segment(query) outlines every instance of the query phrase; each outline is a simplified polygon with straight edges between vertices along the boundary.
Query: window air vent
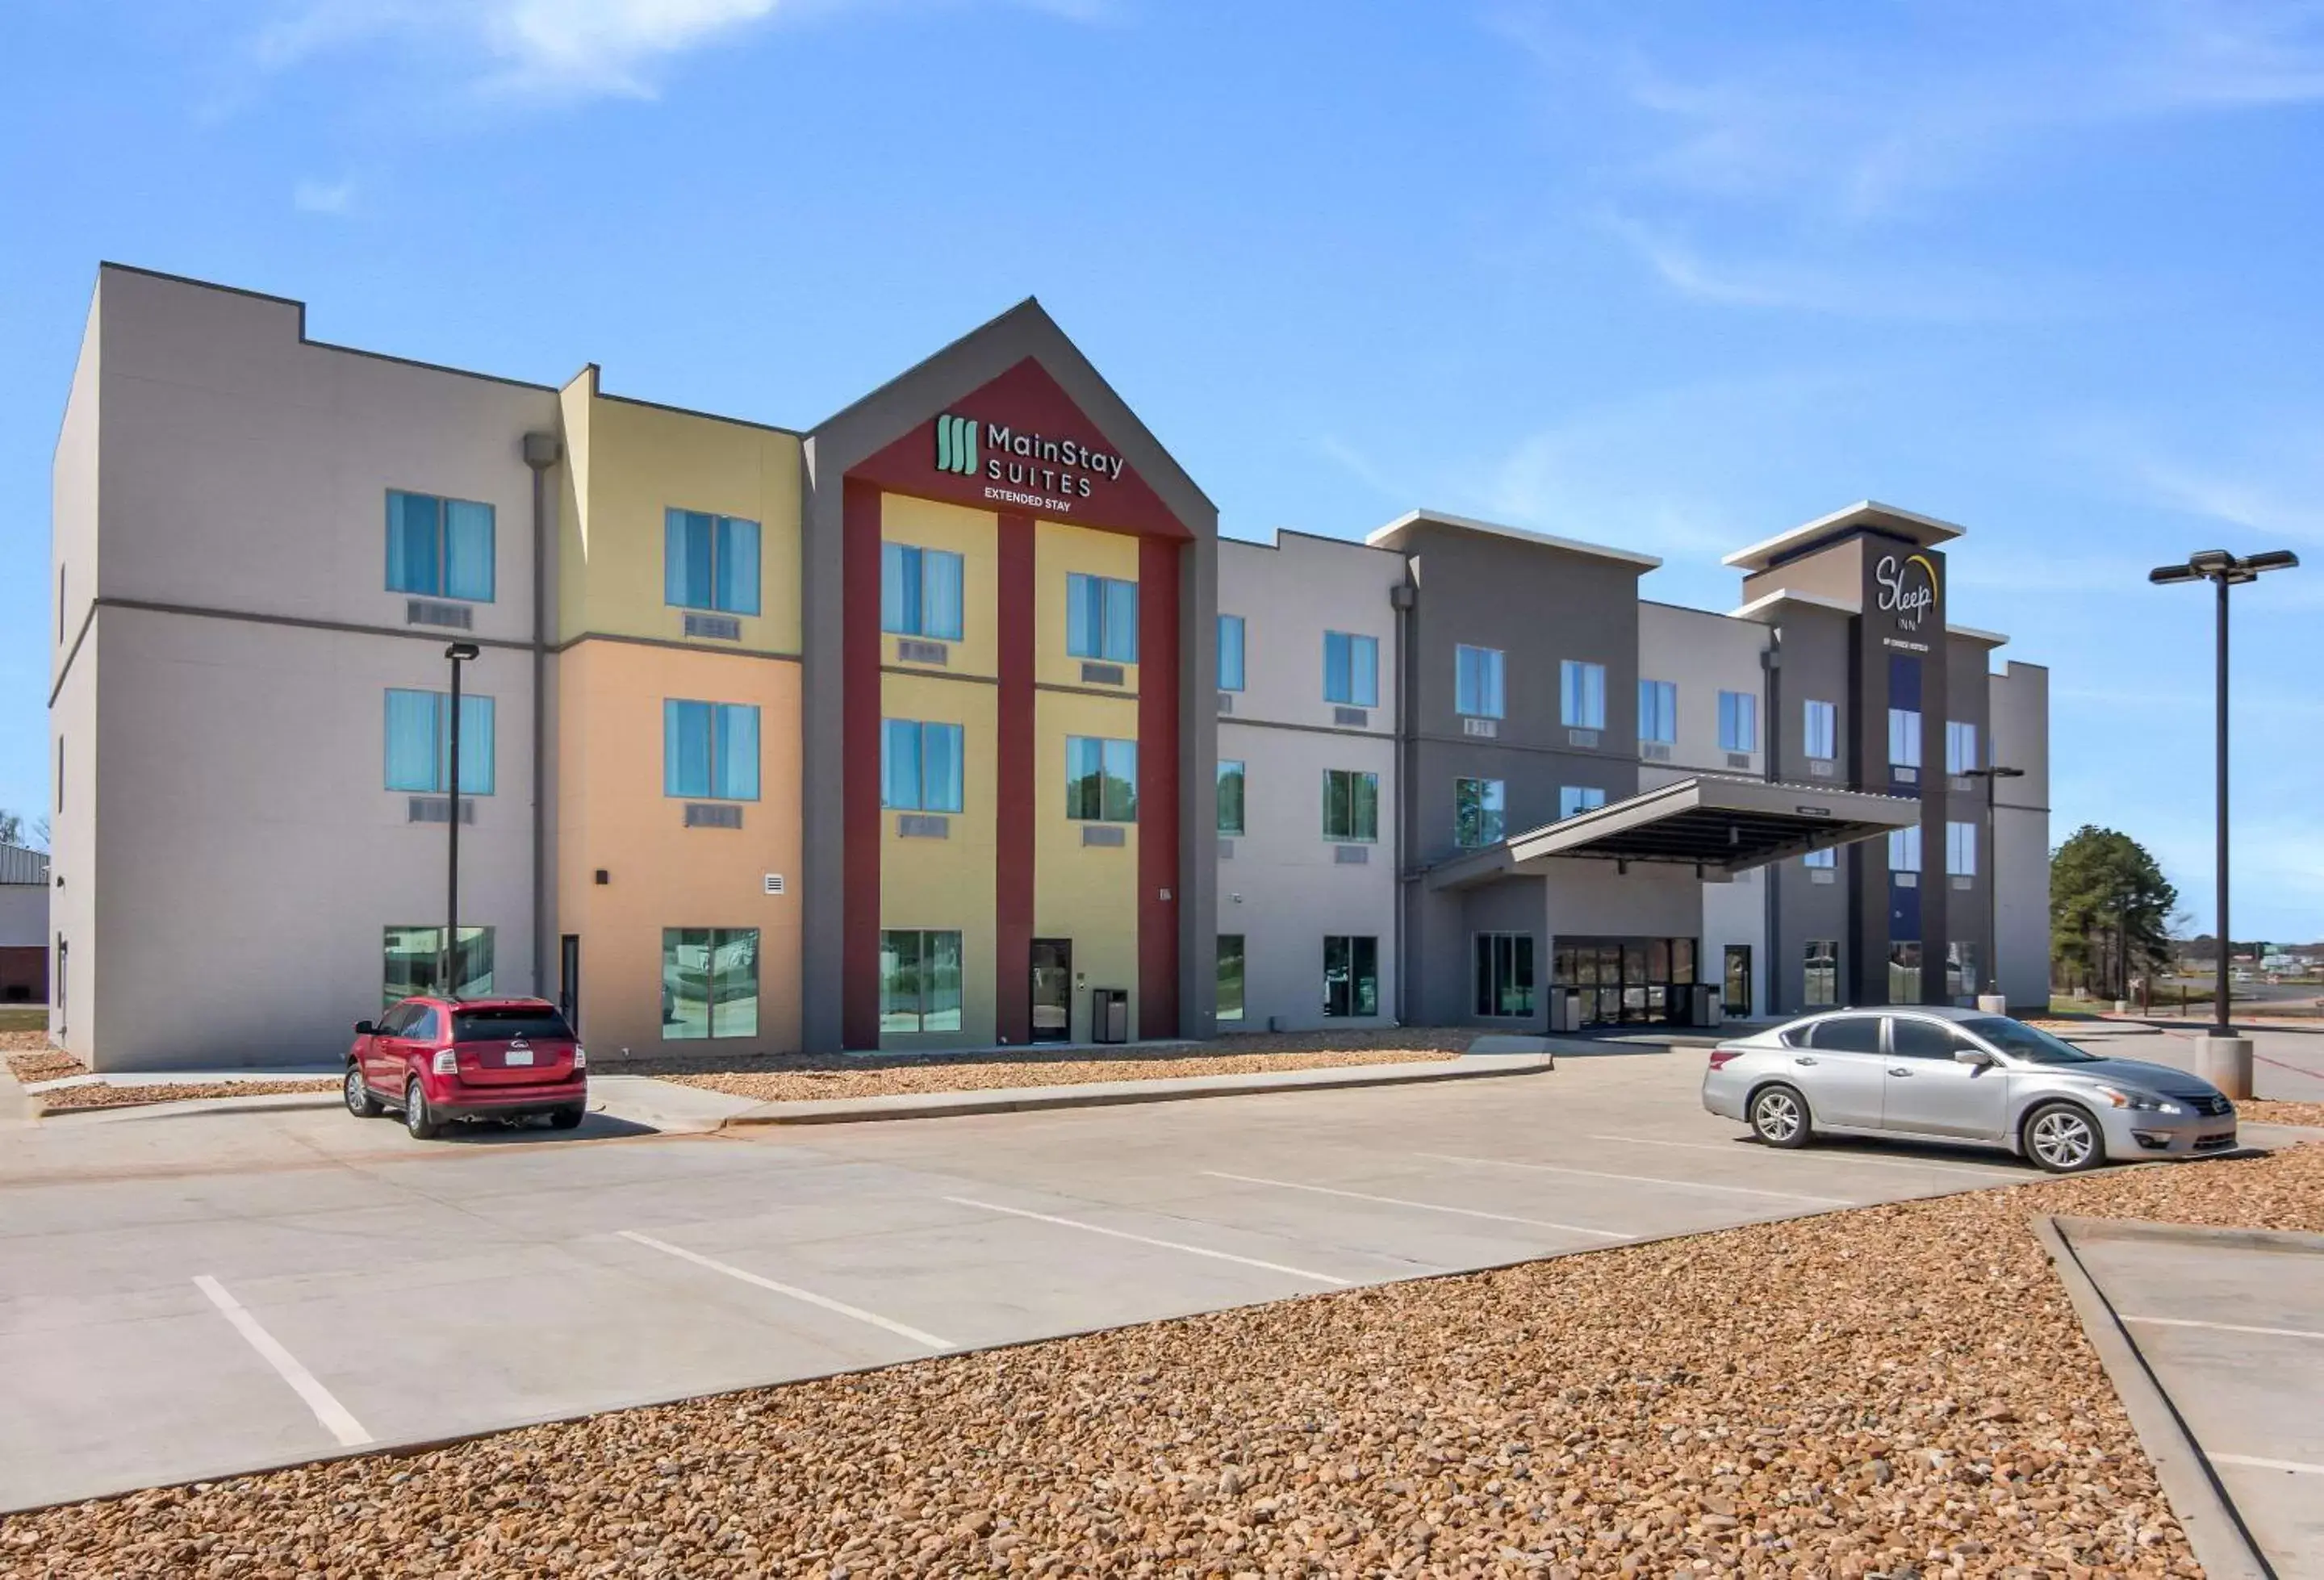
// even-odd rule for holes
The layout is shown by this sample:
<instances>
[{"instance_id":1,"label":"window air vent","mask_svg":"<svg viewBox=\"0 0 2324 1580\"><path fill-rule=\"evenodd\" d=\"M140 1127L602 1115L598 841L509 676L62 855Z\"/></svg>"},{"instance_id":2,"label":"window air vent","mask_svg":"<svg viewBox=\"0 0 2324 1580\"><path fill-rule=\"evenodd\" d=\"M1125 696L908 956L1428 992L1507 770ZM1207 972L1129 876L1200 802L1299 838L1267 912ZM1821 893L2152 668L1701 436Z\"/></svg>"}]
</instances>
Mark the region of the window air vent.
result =
<instances>
[{"instance_id":1,"label":"window air vent","mask_svg":"<svg viewBox=\"0 0 2324 1580\"><path fill-rule=\"evenodd\" d=\"M1116 664L1084 662L1081 667L1081 679L1084 684L1113 686L1118 687L1126 684L1126 674L1123 666Z\"/></svg>"},{"instance_id":2,"label":"window air vent","mask_svg":"<svg viewBox=\"0 0 2324 1580\"><path fill-rule=\"evenodd\" d=\"M1084 826L1082 830L1082 845L1086 846L1122 847L1126 845L1126 831L1121 826L1094 824Z\"/></svg>"},{"instance_id":3,"label":"window air vent","mask_svg":"<svg viewBox=\"0 0 2324 1580\"><path fill-rule=\"evenodd\" d=\"M1218 858L1222 860L1233 858L1235 845L1233 838L1221 837L1216 842Z\"/></svg>"},{"instance_id":4,"label":"window air vent","mask_svg":"<svg viewBox=\"0 0 2324 1580\"><path fill-rule=\"evenodd\" d=\"M472 629L473 613L466 605L414 598L407 600L407 624L429 625L466 630Z\"/></svg>"},{"instance_id":5,"label":"window air vent","mask_svg":"<svg viewBox=\"0 0 2324 1580\"><path fill-rule=\"evenodd\" d=\"M688 638L740 642L742 633L739 618L730 615L688 613L684 616L684 634Z\"/></svg>"},{"instance_id":6,"label":"window air vent","mask_svg":"<svg viewBox=\"0 0 2324 1580\"><path fill-rule=\"evenodd\" d=\"M1462 722L1463 734L1468 736L1497 739L1499 720L1488 717L1463 717Z\"/></svg>"},{"instance_id":7,"label":"window air vent","mask_svg":"<svg viewBox=\"0 0 2324 1580\"><path fill-rule=\"evenodd\" d=\"M1950 776L1949 783L1951 790L1965 792L1974 790L1978 781L1971 777L1961 775Z\"/></svg>"},{"instance_id":8,"label":"window air vent","mask_svg":"<svg viewBox=\"0 0 2324 1580\"><path fill-rule=\"evenodd\" d=\"M1812 776L1828 778L1835 777L1836 764L1832 759L1810 759L1808 765L1808 771Z\"/></svg>"},{"instance_id":9,"label":"window air vent","mask_svg":"<svg viewBox=\"0 0 2324 1580\"><path fill-rule=\"evenodd\" d=\"M1673 755L1671 744L1657 742L1643 742L1640 747L1640 754L1643 760L1657 762L1669 762Z\"/></svg>"},{"instance_id":10,"label":"window air vent","mask_svg":"<svg viewBox=\"0 0 2324 1580\"><path fill-rule=\"evenodd\" d=\"M899 638L896 646L899 662L949 666L949 651L947 643L912 638Z\"/></svg>"},{"instance_id":11,"label":"window air vent","mask_svg":"<svg viewBox=\"0 0 2324 1580\"><path fill-rule=\"evenodd\" d=\"M763 878L764 892L767 896L780 896L786 893L786 882L784 873L766 873Z\"/></svg>"},{"instance_id":12,"label":"window air vent","mask_svg":"<svg viewBox=\"0 0 2324 1580\"><path fill-rule=\"evenodd\" d=\"M448 797L412 796L408 800L408 823L448 823L450 817L450 801ZM460 820L465 826L475 823L475 801L464 796L460 802Z\"/></svg>"},{"instance_id":13,"label":"window air vent","mask_svg":"<svg viewBox=\"0 0 2324 1580\"><path fill-rule=\"evenodd\" d=\"M1217 712L1222 715L1231 715L1234 712L1232 693L1222 691L1217 694Z\"/></svg>"},{"instance_id":14,"label":"window air vent","mask_svg":"<svg viewBox=\"0 0 2324 1580\"><path fill-rule=\"evenodd\" d=\"M1570 728L1565 732L1569 745L1591 748L1599 747L1600 739L1600 732L1594 729Z\"/></svg>"},{"instance_id":15,"label":"window air vent","mask_svg":"<svg viewBox=\"0 0 2324 1580\"><path fill-rule=\"evenodd\" d=\"M1726 765L1730 769L1748 771L1752 766L1752 755L1748 753L1728 752L1726 755Z\"/></svg>"},{"instance_id":16,"label":"window air vent","mask_svg":"<svg viewBox=\"0 0 2324 1580\"><path fill-rule=\"evenodd\" d=\"M1338 725L1367 728L1369 722L1368 709L1341 706L1334 707L1334 723Z\"/></svg>"},{"instance_id":17,"label":"window air vent","mask_svg":"<svg viewBox=\"0 0 2324 1580\"><path fill-rule=\"evenodd\" d=\"M735 804L688 802L685 805L684 826L689 827L709 827L740 829L742 826L742 808Z\"/></svg>"},{"instance_id":18,"label":"window air vent","mask_svg":"<svg viewBox=\"0 0 2324 1580\"><path fill-rule=\"evenodd\" d=\"M1956 874L1950 877L1950 886L1953 890L1966 892L1973 887L1974 880L1971 876Z\"/></svg>"},{"instance_id":19,"label":"window air vent","mask_svg":"<svg viewBox=\"0 0 2324 1580\"><path fill-rule=\"evenodd\" d=\"M1834 870L1828 868L1810 869L1810 880L1812 883L1828 885L1837 882L1837 874Z\"/></svg>"},{"instance_id":20,"label":"window air vent","mask_svg":"<svg viewBox=\"0 0 2324 1580\"><path fill-rule=\"evenodd\" d=\"M945 839L949 837L949 818L942 816L904 812L899 816L897 832L900 837Z\"/></svg>"},{"instance_id":21,"label":"window air vent","mask_svg":"<svg viewBox=\"0 0 2324 1580\"><path fill-rule=\"evenodd\" d=\"M1336 864L1369 864L1370 846L1362 845L1341 844L1334 846L1334 861Z\"/></svg>"},{"instance_id":22,"label":"window air vent","mask_svg":"<svg viewBox=\"0 0 2324 1580\"><path fill-rule=\"evenodd\" d=\"M1893 884L1897 887L1917 887L1919 883L1919 873L1913 872L1892 872L1891 875Z\"/></svg>"},{"instance_id":23,"label":"window air vent","mask_svg":"<svg viewBox=\"0 0 2324 1580\"><path fill-rule=\"evenodd\" d=\"M1917 784L1919 781L1919 772L1917 768L1907 766L1892 764L1891 769L1892 781L1896 783L1906 784Z\"/></svg>"}]
</instances>

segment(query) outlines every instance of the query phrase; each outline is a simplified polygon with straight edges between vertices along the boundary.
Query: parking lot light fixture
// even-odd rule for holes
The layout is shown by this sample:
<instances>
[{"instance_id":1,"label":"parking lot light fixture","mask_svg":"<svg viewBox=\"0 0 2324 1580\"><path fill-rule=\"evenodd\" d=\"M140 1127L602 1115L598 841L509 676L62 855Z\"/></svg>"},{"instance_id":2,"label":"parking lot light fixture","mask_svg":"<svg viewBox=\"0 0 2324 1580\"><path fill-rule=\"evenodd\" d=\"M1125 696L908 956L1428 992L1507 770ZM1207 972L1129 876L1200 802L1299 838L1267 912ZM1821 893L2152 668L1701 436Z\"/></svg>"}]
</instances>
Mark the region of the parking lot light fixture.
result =
<instances>
[{"instance_id":1,"label":"parking lot light fixture","mask_svg":"<svg viewBox=\"0 0 2324 1580\"><path fill-rule=\"evenodd\" d=\"M461 753L462 666L480 657L480 647L473 642L449 643L445 651L450 669L447 765L448 811L447 821L447 892L446 926L438 979L441 991L447 999L457 999L459 986L457 943L459 879L459 836L461 818L460 756Z\"/></svg>"}]
</instances>

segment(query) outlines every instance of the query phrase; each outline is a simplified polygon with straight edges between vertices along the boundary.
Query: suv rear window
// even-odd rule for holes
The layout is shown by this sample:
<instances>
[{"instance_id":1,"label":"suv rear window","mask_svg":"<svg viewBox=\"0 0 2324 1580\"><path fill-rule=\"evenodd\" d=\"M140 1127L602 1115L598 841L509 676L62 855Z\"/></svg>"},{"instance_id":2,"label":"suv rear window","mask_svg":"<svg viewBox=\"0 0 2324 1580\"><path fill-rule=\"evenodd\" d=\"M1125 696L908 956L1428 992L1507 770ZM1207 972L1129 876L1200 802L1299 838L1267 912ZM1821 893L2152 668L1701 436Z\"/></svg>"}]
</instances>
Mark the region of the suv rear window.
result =
<instances>
[{"instance_id":1,"label":"suv rear window","mask_svg":"<svg viewBox=\"0 0 2324 1580\"><path fill-rule=\"evenodd\" d=\"M572 1039L573 1034L561 1013L550 1007L514 1007L465 1010L455 1012L454 1042L523 1039L529 1040Z\"/></svg>"}]
</instances>

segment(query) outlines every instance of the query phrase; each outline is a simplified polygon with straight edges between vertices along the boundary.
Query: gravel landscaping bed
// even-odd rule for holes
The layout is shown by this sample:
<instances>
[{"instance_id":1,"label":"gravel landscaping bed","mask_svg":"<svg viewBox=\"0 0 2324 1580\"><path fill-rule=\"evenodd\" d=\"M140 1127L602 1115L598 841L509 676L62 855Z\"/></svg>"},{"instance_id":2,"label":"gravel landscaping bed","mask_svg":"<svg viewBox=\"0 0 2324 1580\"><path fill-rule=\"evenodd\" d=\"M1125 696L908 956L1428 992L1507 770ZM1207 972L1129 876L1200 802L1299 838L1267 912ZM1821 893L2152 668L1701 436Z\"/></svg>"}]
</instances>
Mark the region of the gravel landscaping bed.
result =
<instances>
[{"instance_id":1,"label":"gravel landscaping bed","mask_svg":"<svg viewBox=\"0 0 2324 1580\"><path fill-rule=\"evenodd\" d=\"M2236 1104L2239 1120L2254 1123L2324 1127L2324 1103L2247 1099Z\"/></svg>"},{"instance_id":2,"label":"gravel landscaping bed","mask_svg":"<svg viewBox=\"0 0 2324 1580\"><path fill-rule=\"evenodd\" d=\"M2027 1225L2042 1211L2324 1231L2324 1146L2270 1157L2144 1168L1766 1224L1446 1279L1369 1289L533 1428L405 1456L381 1455L0 1519L0 1575L2200 1575L2096 1356Z\"/></svg>"},{"instance_id":3,"label":"gravel landscaping bed","mask_svg":"<svg viewBox=\"0 0 2324 1580\"><path fill-rule=\"evenodd\" d=\"M257 1079L228 1082L119 1084L101 1082L53 1089L32 1095L47 1112L118 1108L199 1099L337 1091L339 1083L329 1078L308 1077L274 1080Z\"/></svg>"},{"instance_id":4,"label":"gravel landscaping bed","mask_svg":"<svg viewBox=\"0 0 2324 1580\"><path fill-rule=\"evenodd\" d=\"M605 1073L638 1074L764 1101L814 1100L1277 1071L1452 1058L1463 1052L1477 1033L1466 1030L1401 1030L1394 1032L1249 1034L1226 1037L1212 1042L1111 1049L1076 1049L1053 1053L1019 1049L991 1053L857 1057L791 1054L642 1058L607 1063Z\"/></svg>"},{"instance_id":5,"label":"gravel landscaping bed","mask_svg":"<svg viewBox=\"0 0 2324 1580\"><path fill-rule=\"evenodd\" d=\"M10 1074L22 1084L70 1077L88 1073L86 1068L75 1057L48 1046L47 1032L0 1033L0 1051L5 1051Z\"/></svg>"}]
</instances>

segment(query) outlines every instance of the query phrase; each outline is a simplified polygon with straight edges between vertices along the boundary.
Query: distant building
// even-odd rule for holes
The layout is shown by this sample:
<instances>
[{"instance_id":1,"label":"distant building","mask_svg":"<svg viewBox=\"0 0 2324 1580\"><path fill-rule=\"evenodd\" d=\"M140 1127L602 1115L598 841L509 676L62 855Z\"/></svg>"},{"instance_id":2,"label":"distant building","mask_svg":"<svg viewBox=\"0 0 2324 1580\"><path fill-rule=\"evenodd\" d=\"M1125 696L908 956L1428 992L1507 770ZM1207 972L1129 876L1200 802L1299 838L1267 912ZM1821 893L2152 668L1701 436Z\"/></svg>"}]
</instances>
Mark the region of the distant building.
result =
<instances>
[{"instance_id":1,"label":"distant building","mask_svg":"<svg viewBox=\"0 0 2324 1580\"><path fill-rule=\"evenodd\" d=\"M43 853L9 845L0 845L0 1003L41 1003L46 1002L50 870L48 857Z\"/></svg>"}]
</instances>

